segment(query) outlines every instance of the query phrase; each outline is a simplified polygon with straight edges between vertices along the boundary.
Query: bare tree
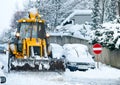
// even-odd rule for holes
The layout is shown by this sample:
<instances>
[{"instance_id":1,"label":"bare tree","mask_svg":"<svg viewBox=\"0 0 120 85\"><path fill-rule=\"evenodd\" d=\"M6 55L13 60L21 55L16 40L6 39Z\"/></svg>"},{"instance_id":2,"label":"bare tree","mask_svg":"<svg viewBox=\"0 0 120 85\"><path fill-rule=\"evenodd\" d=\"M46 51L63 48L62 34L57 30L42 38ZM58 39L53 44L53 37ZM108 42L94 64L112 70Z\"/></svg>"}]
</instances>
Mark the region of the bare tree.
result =
<instances>
[{"instance_id":1,"label":"bare tree","mask_svg":"<svg viewBox=\"0 0 120 85\"><path fill-rule=\"evenodd\" d=\"M118 14L120 17L120 0L118 0Z\"/></svg>"},{"instance_id":2,"label":"bare tree","mask_svg":"<svg viewBox=\"0 0 120 85\"><path fill-rule=\"evenodd\" d=\"M101 23L103 23L104 19L105 6L105 1L107 0L101 0Z\"/></svg>"}]
</instances>

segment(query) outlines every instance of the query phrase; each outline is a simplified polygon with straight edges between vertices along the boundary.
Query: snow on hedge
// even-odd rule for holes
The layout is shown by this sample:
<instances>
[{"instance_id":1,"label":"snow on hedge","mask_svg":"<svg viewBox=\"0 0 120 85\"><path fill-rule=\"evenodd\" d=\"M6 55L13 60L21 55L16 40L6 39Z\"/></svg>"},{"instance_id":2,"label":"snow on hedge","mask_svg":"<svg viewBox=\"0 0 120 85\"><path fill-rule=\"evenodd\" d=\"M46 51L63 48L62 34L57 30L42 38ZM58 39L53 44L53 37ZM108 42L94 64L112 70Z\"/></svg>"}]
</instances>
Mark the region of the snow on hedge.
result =
<instances>
[{"instance_id":1,"label":"snow on hedge","mask_svg":"<svg viewBox=\"0 0 120 85\"><path fill-rule=\"evenodd\" d=\"M56 27L55 33L50 33L53 35L62 35L60 36L68 35L70 36L79 38L89 40L90 43L93 44L98 43L102 44L103 47L108 47L108 48L113 50L115 49L119 49L120 47L120 23L117 22L117 21L113 21L111 22L107 22L102 24L100 29L92 30L92 25L89 23L82 24L78 25L79 24L72 25L74 24L68 24L64 26L60 26L62 25Z\"/></svg>"},{"instance_id":2,"label":"snow on hedge","mask_svg":"<svg viewBox=\"0 0 120 85\"><path fill-rule=\"evenodd\" d=\"M67 35L68 35L79 38L89 40L90 38L89 33L90 35L91 29L92 26L88 24L82 24L80 25L76 24L76 25L69 24L64 26L59 26L57 27L55 32L58 33L60 33L60 35L63 35L67 33ZM52 33L52 35L54 34L56 33Z\"/></svg>"},{"instance_id":3,"label":"snow on hedge","mask_svg":"<svg viewBox=\"0 0 120 85\"><path fill-rule=\"evenodd\" d=\"M101 29L98 29L91 32L91 39L90 43L94 44L95 43L99 43L106 47L108 47L108 48L113 50L114 49L119 49L120 47L120 24L119 23L109 22L107 23L105 23L101 25Z\"/></svg>"}]
</instances>

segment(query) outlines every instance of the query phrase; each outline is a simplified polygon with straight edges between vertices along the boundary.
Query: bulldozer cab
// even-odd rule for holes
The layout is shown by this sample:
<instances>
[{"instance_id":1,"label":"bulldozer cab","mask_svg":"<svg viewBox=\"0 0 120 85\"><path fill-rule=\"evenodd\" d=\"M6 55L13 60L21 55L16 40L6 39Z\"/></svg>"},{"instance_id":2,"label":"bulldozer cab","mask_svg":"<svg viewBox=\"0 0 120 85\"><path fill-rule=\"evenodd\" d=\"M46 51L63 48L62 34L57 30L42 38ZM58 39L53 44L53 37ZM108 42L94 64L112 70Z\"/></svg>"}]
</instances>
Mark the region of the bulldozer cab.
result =
<instances>
[{"instance_id":1,"label":"bulldozer cab","mask_svg":"<svg viewBox=\"0 0 120 85\"><path fill-rule=\"evenodd\" d=\"M19 23L18 26L18 31L17 29L18 36L16 33L16 36L22 38L20 39L31 38L38 38L45 39L46 35L45 31L45 27L43 23L37 23L39 22L35 23L29 23L25 22L27 23Z\"/></svg>"},{"instance_id":2,"label":"bulldozer cab","mask_svg":"<svg viewBox=\"0 0 120 85\"><path fill-rule=\"evenodd\" d=\"M16 35L17 39L16 41L17 45L17 50L18 52L22 52L23 50L23 40L26 39L30 39L31 40L33 38L37 40L38 38L43 39L47 38L46 37L45 27L44 23L34 22L21 22L23 23L19 23L18 26Z\"/></svg>"}]
</instances>

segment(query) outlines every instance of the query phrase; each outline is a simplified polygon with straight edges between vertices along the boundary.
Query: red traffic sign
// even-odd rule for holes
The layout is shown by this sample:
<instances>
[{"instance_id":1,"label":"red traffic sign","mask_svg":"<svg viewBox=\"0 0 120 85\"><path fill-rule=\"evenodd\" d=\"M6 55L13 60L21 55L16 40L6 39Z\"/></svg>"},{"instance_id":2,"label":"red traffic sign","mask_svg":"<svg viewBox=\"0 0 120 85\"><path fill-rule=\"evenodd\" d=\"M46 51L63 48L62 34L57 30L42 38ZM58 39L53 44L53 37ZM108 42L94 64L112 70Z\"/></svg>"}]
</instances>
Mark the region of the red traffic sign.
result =
<instances>
[{"instance_id":1,"label":"red traffic sign","mask_svg":"<svg viewBox=\"0 0 120 85\"><path fill-rule=\"evenodd\" d=\"M93 52L96 54L100 54L102 52L102 48L101 44L97 43L93 45Z\"/></svg>"}]
</instances>

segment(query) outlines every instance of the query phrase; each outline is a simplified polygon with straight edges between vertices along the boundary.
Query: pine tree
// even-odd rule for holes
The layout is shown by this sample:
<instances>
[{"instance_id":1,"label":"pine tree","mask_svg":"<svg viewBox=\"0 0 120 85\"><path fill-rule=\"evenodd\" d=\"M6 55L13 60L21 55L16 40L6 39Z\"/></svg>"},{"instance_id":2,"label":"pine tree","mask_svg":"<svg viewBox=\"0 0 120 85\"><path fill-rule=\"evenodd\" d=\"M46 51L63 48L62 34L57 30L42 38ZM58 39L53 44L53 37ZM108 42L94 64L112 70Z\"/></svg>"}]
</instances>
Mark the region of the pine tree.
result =
<instances>
[{"instance_id":1,"label":"pine tree","mask_svg":"<svg viewBox=\"0 0 120 85\"><path fill-rule=\"evenodd\" d=\"M60 20L62 16L61 15L61 6L62 8L61 2L62 4L61 0L48 0L44 1L37 1L36 4L36 9L37 7L40 13L41 14L42 14L44 19L53 26L55 27L59 24L61 20Z\"/></svg>"},{"instance_id":2,"label":"pine tree","mask_svg":"<svg viewBox=\"0 0 120 85\"><path fill-rule=\"evenodd\" d=\"M99 4L99 0L94 0L94 6L92 12L93 10L92 17L93 25L93 29L98 29L99 28L100 20L100 10L99 12L100 9Z\"/></svg>"},{"instance_id":3,"label":"pine tree","mask_svg":"<svg viewBox=\"0 0 120 85\"><path fill-rule=\"evenodd\" d=\"M115 0L107 0L106 5L105 17L105 21L114 21L112 20L116 19L116 17L117 11L116 13L117 1Z\"/></svg>"},{"instance_id":4,"label":"pine tree","mask_svg":"<svg viewBox=\"0 0 120 85\"><path fill-rule=\"evenodd\" d=\"M24 5L24 9L27 13L31 8L35 7L35 2L31 0L26 0Z\"/></svg>"},{"instance_id":5,"label":"pine tree","mask_svg":"<svg viewBox=\"0 0 120 85\"><path fill-rule=\"evenodd\" d=\"M113 21L116 17L117 12L116 14L117 1L116 0L111 0L110 7L111 10L110 11L108 19L109 17L109 21Z\"/></svg>"},{"instance_id":6,"label":"pine tree","mask_svg":"<svg viewBox=\"0 0 120 85\"><path fill-rule=\"evenodd\" d=\"M17 27L17 20L18 20L26 16L27 13L24 11L18 11L14 13L11 23L11 27L12 29L16 29Z\"/></svg>"}]
</instances>

